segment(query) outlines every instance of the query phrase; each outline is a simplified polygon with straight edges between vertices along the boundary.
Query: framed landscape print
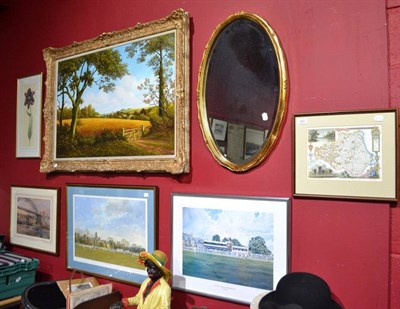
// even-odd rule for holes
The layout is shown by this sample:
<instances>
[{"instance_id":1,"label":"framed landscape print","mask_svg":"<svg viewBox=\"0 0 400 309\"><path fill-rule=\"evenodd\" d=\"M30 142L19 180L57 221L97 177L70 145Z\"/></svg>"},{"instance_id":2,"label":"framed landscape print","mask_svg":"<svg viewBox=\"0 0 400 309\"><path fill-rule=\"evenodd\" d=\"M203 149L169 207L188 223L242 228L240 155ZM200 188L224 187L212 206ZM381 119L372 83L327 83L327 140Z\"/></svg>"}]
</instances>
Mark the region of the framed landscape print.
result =
<instances>
[{"instance_id":1,"label":"framed landscape print","mask_svg":"<svg viewBox=\"0 0 400 309\"><path fill-rule=\"evenodd\" d=\"M143 265L138 264L138 254L142 251L154 251L156 247L156 213L157 187L114 187L78 185L67 185L67 267L73 269L114 280L137 284L139 284L148 277Z\"/></svg>"},{"instance_id":2,"label":"framed landscape print","mask_svg":"<svg viewBox=\"0 0 400 309\"><path fill-rule=\"evenodd\" d=\"M42 74L32 76L23 78L17 80L17 111L16 124L17 122L16 131L16 158L40 158L41 154L41 128L42 106Z\"/></svg>"},{"instance_id":3,"label":"framed landscape print","mask_svg":"<svg viewBox=\"0 0 400 309\"><path fill-rule=\"evenodd\" d=\"M48 48L43 51L47 69L46 96L44 107L45 135L45 150L40 169L44 173L59 171L73 172L78 171L101 172L105 171L120 172L164 172L176 174L189 172L189 15L181 9L173 12L165 18L112 33L104 33L93 39L73 44L60 48Z\"/></svg>"},{"instance_id":4,"label":"framed landscape print","mask_svg":"<svg viewBox=\"0 0 400 309\"><path fill-rule=\"evenodd\" d=\"M286 198L276 198L232 196L195 195L172 193L173 234L172 257L173 288L192 292L236 302L249 304L254 297L267 290L274 290L279 279L288 272L289 238L288 225L290 200Z\"/></svg>"},{"instance_id":5,"label":"framed landscape print","mask_svg":"<svg viewBox=\"0 0 400 309\"><path fill-rule=\"evenodd\" d=\"M397 201L398 197L398 167L397 158L398 136L398 109L383 109L377 110L307 114L294 115L294 196L361 199Z\"/></svg>"},{"instance_id":6,"label":"framed landscape print","mask_svg":"<svg viewBox=\"0 0 400 309\"><path fill-rule=\"evenodd\" d=\"M11 186L11 205L10 228L10 240L11 244L20 246L56 255L58 254L59 210L58 189L54 188L39 188L33 187Z\"/></svg>"}]
</instances>

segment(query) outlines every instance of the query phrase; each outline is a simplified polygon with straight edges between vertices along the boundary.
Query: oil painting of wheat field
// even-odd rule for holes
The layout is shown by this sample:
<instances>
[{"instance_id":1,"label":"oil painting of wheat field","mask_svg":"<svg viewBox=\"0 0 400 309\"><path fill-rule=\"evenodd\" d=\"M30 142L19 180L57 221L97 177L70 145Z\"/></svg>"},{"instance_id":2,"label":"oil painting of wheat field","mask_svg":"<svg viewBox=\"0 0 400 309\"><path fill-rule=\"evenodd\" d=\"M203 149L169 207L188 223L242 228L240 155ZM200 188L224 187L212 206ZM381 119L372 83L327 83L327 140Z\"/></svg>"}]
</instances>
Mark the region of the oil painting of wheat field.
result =
<instances>
[{"instance_id":1,"label":"oil painting of wheat field","mask_svg":"<svg viewBox=\"0 0 400 309\"><path fill-rule=\"evenodd\" d=\"M174 104L175 84L174 33L172 32L145 40L129 43L93 54L88 54L59 62L58 66L57 113L57 137L56 154L57 158L134 156L174 155L174 123L175 111Z\"/></svg>"},{"instance_id":2,"label":"oil painting of wheat field","mask_svg":"<svg viewBox=\"0 0 400 309\"><path fill-rule=\"evenodd\" d=\"M50 74L45 105L46 139L45 137L46 151L41 166L42 173L56 170L121 171L165 171L173 173L179 173L188 171L188 135L186 124L188 120L188 99L186 91L187 71L187 14L179 9L165 19L138 27L101 35L97 38L58 49L48 48L43 52Z\"/></svg>"}]
</instances>

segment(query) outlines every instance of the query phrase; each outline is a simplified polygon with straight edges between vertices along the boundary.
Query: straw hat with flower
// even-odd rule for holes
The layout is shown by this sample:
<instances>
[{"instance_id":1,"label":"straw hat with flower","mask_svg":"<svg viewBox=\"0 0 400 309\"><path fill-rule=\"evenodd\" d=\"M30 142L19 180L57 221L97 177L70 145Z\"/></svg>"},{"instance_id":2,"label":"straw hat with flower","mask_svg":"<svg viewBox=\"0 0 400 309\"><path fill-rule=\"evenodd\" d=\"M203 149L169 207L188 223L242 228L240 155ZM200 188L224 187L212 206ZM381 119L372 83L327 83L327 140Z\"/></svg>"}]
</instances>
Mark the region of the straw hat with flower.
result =
<instances>
[{"instance_id":1,"label":"straw hat with flower","mask_svg":"<svg viewBox=\"0 0 400 309\"><path fill-rule=\"evenodd\" d=\"M162 272L165 279L166 280L168 280L172 274L170 270L165 267L166 264L168 259L167 255L162 251L160 250L154 250L152 254L148 252L144 251L140 252L139 255L138 262L143 265L145 265L145 261L148 260L152 261Z\"/></svg>"}]
</instances>

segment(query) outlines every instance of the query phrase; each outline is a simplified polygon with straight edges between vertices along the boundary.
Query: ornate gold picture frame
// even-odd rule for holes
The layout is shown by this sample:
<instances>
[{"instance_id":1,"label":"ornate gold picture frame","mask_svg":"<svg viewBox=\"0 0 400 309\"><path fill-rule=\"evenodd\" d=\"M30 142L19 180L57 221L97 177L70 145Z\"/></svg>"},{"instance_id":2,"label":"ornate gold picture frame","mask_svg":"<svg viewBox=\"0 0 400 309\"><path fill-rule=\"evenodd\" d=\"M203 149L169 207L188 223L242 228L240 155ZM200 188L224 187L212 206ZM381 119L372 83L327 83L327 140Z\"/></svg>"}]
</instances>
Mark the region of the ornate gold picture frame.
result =
<instances>
[{"instance_id":1,"label":"ornate gold picture frame","mask_svg":"<svg viewBox=\"0 0 400 309\"><path fill-rule=\"evenodd\" d=\"M165 18L116 32L104 33L93 39L75 43L62 48L48 48L43 51L47 70L46 93L44 108L45 134L44 138L45 150L40 168L41 172L46 173L59 171L74 172L78 171L97 172L109 171L116 172L164 172L176 174L189 172L189 17L187 12L178 9Z\"/></svg>"}]
</instances>

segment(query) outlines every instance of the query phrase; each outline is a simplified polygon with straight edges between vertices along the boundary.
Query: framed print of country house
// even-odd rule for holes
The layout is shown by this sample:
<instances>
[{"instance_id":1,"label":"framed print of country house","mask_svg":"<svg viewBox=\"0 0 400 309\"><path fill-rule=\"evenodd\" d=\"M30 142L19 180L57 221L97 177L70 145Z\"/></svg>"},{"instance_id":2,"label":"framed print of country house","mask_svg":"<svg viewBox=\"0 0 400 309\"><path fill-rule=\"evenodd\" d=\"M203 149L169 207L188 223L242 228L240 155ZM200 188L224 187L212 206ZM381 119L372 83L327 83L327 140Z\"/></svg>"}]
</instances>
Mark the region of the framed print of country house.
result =
<instances>
[{"instance_id":1,"label":"framed print of country house","mask_svg":"<svg viewBox=\"0 0 400 309\"><path fill-rule=\"evenodd\" d=\"M67 185L67 264L68 268L114 280L133 283L138 285L148 276L143 266L137 262L139 252L144 251L153 252L156 247L156 217L157 187L130 187L124 186L118 187Z\"/></svg>"},{"instance_id":2,"label":"framed print of country house","mask_svg":"<svg viewBox=\"0 0 400 309\"><path fill-rule=\"evenodd\" d=\"M47 70L46 93L44 108L45 134L44 140L45 148L39 171L46 173L58 171L73 172L77 171L100 172L106 171L119 172L163 172L176 174L189 172L189 17L187 12L179 9L162 19L135 26L124 30L102 34L95 38L60 48L47 48L43 52Z\"/></svg>"},{"instance_id":3,"label":"framed print of country house","mask_svg":"<svg viewBox=\"0 0 400 309\"><path fill-rule=\"evenodd\" d=\"M58 243L59 225L59 211L58 188L43 188L33 187L11 186L11 205L10 228L10 241L12 245L16 245L56 255L59 248Z\"/></svg>"},{"instance_id":4,"label":"framed print of country house","mask_svg":"<svg viewBox=\"0 0 400 309\"><path fill-rule=\"evenodd\" d=\"M42 73L36 75L18 79L17 84L17 114L16 121L17 125L16 130L16 158L22 158L26 157L35 158L40 158L41 154L41 135L42 101Z\"/></svg>"},{"instance_id":5,"label":"framed print of country house","mask_svg":"<svg viewBox=\"0 0 400 309\"><path fill-rule=\"evenodd\" d=\"M176 193L172 195L173 213L173 246L172 270L173 276L172 284L174 288L241 303L249 304L260 293L273 290L280 278L288 272L289 239L288 224L290 202L288 198L277 198L234 196L193 195Z\"/></svg>"},{"instance_id":6,"label":"framed print of country house","mask_svg":"<svg viewBox=\"0 0 400 309\"><path fill-rule=\"evenodd\" d=\"M294 149L295 153L294 172L294 196L363 199L390 201L398 201L398 188L397 177L398 171L397 154L398 124L397 126L398 113L397 109L384 109L360 111L306 114L294 115Z\"/></svg>"}]
</instances>

